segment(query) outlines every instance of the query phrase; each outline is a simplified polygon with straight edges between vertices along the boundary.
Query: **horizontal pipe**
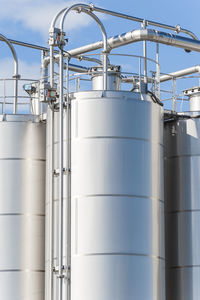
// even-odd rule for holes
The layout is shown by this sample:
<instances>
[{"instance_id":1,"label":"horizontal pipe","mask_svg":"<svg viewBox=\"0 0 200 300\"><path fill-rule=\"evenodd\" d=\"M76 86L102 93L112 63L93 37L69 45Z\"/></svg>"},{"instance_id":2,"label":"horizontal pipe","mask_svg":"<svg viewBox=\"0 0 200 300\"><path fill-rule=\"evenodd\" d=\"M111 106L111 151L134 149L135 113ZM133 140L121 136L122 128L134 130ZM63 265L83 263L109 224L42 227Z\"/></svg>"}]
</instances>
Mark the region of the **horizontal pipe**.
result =
<instances>
[{"instance_id":1,"label":"horizontal pipe","mask_svg":"<svg viewBox=\"0 0 200 300\"><path fill-rule=\"evenodd\" d=\"M137 42L146 40L147 41L164 44L181 48L188 50L200 52L200 41L176 35L158 31L151 29L141 29L139 30L135 30L112 37L107 40L109 50L122 46ZM103 47L103 41L99 41L92 44L90 44L77 48L68 51L68 55L75 56L92 51L94 51ZM45 58L45 63L49 64L49 57ZM58 55L55 55L55 58L58 59Z\"/></svg>"},{"instance_id":2,"label":"horizontal pipe","mask_svg":"<svg viewBox=\"0 0 200 300\"><path fill-rule=\"evenodd\" d=\"M116 36L112 37L108 39L108 44L109 50L132 43L147 40L145 41L149 41L169 45L188 50L200 52L200 41L176 35L158 31L151 29L142 29L140 30L136 30ZM103 47L103 41L98 41L98 42L91 44L86 45L69 51L68 52L71 56L75 56L84 53L92 51L99 49Z\"/></svg>"},{"instance_id":3,"label":"horizontal pipe","mask_svg":"<svg viewBox=\"0 0 200 300\"><path fill-rule=\"evenodd\" d=\"M145 21L146 24L158 27L163 28L177 32L182 32L189 35L194 39L198 40L197 36L192 32L186 29L182 28L178 25L177 26L173 26L157 22L136 17L129 15L116 12L104 9L94 6L91 5L91 9L98 12L107 14L118 17L134 21L142 23Z\"/></svg>"},{"instance_id":4,"label":"horizontal pipe","mask_svg":"<svg viewBox=\"0 0 200 300\"><path fill-rule=\"evenodd\" d=\"M28 43L24 42L11 39L8 39L8 41L12 44L13 44L26 47L38 50L48 51L50 50L46 47L38 45ZM0 39L1 40L2 40L1 36Z\"/></svg>"},{"instance_id":5,"label":"horizontal pipe","mask_svg":"<svg viewBox=\"0 0 200 300\"><path fill-rule=\"evenodd\" d=\"M163 82L168 81L172 79L178 78L189 75L196 73L200 73L200 65L197 65L195 66L181 70L174 72L172 72L172 73L160 76L160 82Z\"/></svg>"},{"instance_id":6,"label":"horizontal pipe","mask_svg":"<svg viewBox=\"0 0 200 300\"><path fill-rule=\"evenodd\" d=\"M69 63L68 67L70 71L76 72L79 73L86 73L90 70L86 67L80 66L73 64ZM65 64L64 66L64 70L66 68Z\"/></svg>"},{"instance_id":7,"label":"horizontal pipe","mask_svg":"<svg viewBox=\"0 0 200 300\"><path fill-rule=\"evenodd\" d=\"M126 77L122 77L121 79L121 82L126 83L134 84L138 84L139 82L139 77L137 76L130 76ZM153 79L151 77L147 77L147 83L152 83Z\"/></svg>"},{"instance_id":8,"label":"horizontal pipe","mask_svg":"<svg viewBox=\"0 0 200 300\"><path fill-rule=\"evenodd\" d=\"M160 82L165 82L174 79L182 77L196 73L200 73L200 65L197 65L192 67L184 69L174 72L160 76ZM138 77L136 76L130 76L128 77L122 77L121 81L125 83L131 83L135 84L138 83ZM150 83L152 82L152 78L148 77L147 79L149 84Z\"/></svg>"},{"instance_id":9,"label":"horizontal pipe","mask_svg":"<svg viewBox=\"0 0 200 300\"><path fill-rule=\"evenodd\" d=\"M96 63L100 65L102 64L102 61L99 59L86 56L79 55L74 58L76 58L81 61L83 60L92 62Z\"/></svg>"},{"instance_id":10,"label":"horizontal pipe","mask_svg":"<svg viewBox=\"0 0 200 300\"><path fill-rule=\"evenodd\" d=\"M180 25L173 26L162 23L144 19L121 13L109 10L94 6L92 3L88 5L83 4L79 3L81 4L77 4L73 5L74 9L77 10L81 9L81 7L86 7L84 8L91 10L89 11L94 11L106 14L125 19L133 21L142 23L144 22L148 25L150 25L158 27L163 28L177 32L177 33L182 32L189 35L194 39L198 40L197 36L192 32L189 30L183 28L182 29ZM68 9L67 7L58 12L51 22L51 27L49 28L53 29L55 27L57 19ZM61 21L61 29L63 25L63 21Z\"/></svg>"}]
</instances>

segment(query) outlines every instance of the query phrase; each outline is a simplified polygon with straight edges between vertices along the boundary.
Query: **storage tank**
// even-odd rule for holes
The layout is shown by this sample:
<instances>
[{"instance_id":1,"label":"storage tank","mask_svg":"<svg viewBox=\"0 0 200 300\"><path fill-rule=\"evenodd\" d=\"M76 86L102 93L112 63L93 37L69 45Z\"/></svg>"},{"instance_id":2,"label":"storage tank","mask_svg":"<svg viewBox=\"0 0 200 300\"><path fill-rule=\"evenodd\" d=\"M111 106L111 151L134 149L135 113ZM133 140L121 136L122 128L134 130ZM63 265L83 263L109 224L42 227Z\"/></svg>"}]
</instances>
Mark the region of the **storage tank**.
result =
<instances>
[{"instance_id":1,"label":"storage tank","mask_svg":"<svg viewBox=\"0 0 200 300\"><path fill-rule=\"evenodd\" d=\"M162 108L158 103L153 103L150 96L138 93L119 91L103 91L99 90L74 93L70 95L71 101L71 224L71 300L125 300L145 300L165 300L165 292L164 219L163 178L163 145ZM54 180L54 268L58 262L56 237L58 232L57 220L58 190L59 175ZM55 112L54 153L55 162L54 169L58 168L59 154L58 121L59 112ZM64 167L66 167L67 151L67 122L64 111ZM67 213L65 209L67 198L67 180L64 174L64 219L67 224ZM66 233L64 235L64 256L67 251ZM59 280L54 273L54 289ZM48 269L51 254L48 252L47 263ZM50 154L51 145L47 141L47 150ZM48 129L48 139L51 140L51 130ZM50 202L50 194L47 200L47 206ZM54 290L54 299L58 299ZM63 283L66 288L66 277ZM49 121L48 126L52 127ZM51 167L48 161L47 166Z\"/></svg>"},{"instance_id":2,"label":"storage tank","mask_svg":"<svg viewBox=\"0 0 200 300\"><path fill-rule=\"evenodd\" d=\"M198 117L200 113L200 99L198 91L189 89L188 92L191 98L190 109L197 112L190 112L183 115L177 115L174 120L169 121L165 123L165 137L164 141L165 149L165 187L166 235L166 282L167 300L200 300L200 254L200 183L200 121Z\"/></svg>"},{"instance_id":3,"label":"storage tank","mask_svg":"<svg viewBox=\"0 0 200 300\"><path fill-rule=\"evenodd\" d=\"M1 239L0 254L0 298L4 300L20 300L24 299L33 300L44 300L44 233L45 211L45 128L45 124L40 121L39 118L32 115L9 115L5 114L0 116L0 188L1 192L0 209L0 235Z\"/></svg>"}]
</instances>

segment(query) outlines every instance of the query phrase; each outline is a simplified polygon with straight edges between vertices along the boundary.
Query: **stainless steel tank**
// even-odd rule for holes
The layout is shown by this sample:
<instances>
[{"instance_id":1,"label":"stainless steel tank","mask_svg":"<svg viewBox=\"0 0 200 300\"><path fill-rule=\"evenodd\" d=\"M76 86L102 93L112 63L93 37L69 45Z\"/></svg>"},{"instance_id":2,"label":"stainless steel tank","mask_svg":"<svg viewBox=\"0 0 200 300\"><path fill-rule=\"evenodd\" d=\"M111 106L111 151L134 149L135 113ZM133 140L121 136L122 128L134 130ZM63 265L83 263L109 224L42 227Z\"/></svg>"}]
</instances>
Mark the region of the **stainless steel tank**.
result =
<instances>
[{"instance_id":1,"label":"stainless steel tank","mask_svg":"<svg viewBox=\"0 0 200 300\"><path fill-rule=\"evenodd\" d=\"M107 71L107 90L120 90L121 79L120 72L120 66L110 66ZM103 88L103 82L102 67L94 67L89 70L93 73L91 73L92 85L92 90L102 90Z\"/></svg>"},{"instance_id":2,"label":"stainless steel tank","mask_svg":"<svg viewBox=\"0 0 200 300\"><path fill-rule=\"evenodd\" d=\"M200 110L200 87L198 86L196 87L195 87L188 89L184 91L184 95L188 96L189 98L190 113L191 112L199 112Z\"/></svg>"},{"instance_id":3,"label":"stainless steel tank","mask_svg":"<svg viewBox=\"0 0 200 300\"><path fill-rule=\"evenodd\" d=\"M44 232L45 210L45 128L45 124L41 123L37 117L29 115L0 115L0 189L1 193L0 206L0 298L3 300L20 300L24 299L33 300L44 300Z\"/></svg>"},{"instance_id":4,"label":"stainless steel tank","mask_svg":"<svg viewBox=\"0 0 200 300\"><path fill-rule=\"evenodd\" d=\"M200 122L199 118L192 118L198 114L188 113L189 117L184 116L179 116L174 120L165 123L165 137L164 141L165 149L165 202L166 222L165 226L166 234L166 290L167 300L200 300L200 294L200 237L200 170Z\"/></svg>"},{"instance_id":5,"label":"stainless steel tank","mask_svg":"<svg viewBox=\"0 0 200 300\"><path fill-rule=\"evenodd\" d=\"M163 164L163 149L162 108L151 100L149 96L138 93L117 91L91 91L71 94L71 300L125 300L147 300L165 300L165 274L164 233ZM54 180L54 267L58 262L57 258L58 242L57 210L58 200L57 176ZM58 168L58 149L59 145L58 132L58 113L55 112L55 128L54 147L55 169ZM64 147L65 151L64 168L66 161L66 150L67 142L66 138L67 124L64 115ZM64 178L64 204L67 200L66 187L67 182ZM64 254L66 254L67 241L64 240ZM46 264L48 269L50 258L48 252ZM54 289L58 280L55 273L54 278ZM49 130L49 140L51 137L51 130ZM51 147L49 142L48 153ZM65 222L67 216L65 211ZM47 200L47 205L51 202ZM54 299L56 294L54 290Z\"/></svg>"}]
</instances>

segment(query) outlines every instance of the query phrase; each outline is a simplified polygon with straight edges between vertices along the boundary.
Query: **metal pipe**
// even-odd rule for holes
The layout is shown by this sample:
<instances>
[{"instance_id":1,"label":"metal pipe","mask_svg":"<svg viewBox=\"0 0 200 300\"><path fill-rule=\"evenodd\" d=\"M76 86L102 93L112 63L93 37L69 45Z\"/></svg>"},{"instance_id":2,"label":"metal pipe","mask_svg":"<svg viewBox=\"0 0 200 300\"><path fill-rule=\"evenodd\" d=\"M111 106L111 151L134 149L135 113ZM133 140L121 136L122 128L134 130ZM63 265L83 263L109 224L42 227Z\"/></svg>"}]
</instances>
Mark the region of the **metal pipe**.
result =
<instances>
[{"instance_id":1,"label":"metal pipe","mask_svg":"<svg viewBox=\"0 0 200 300\"><path fill-rule=\"evenodd\" d=\"M94 6L92 3L89 5L89 9L92 11L94 11L110 15L121 18L137 22L143 23L144 21L144 19L125 14L119 13L114 11L108 10L98 7ZM163 28L174 31L178 33L181 32L186 34L192 37L193 39L198 40L197 36L192 32L189 30L183 28L182 29L180 25L173 26L166 24L149 20L146 20L147 25L150 25L158 27ZM54 28L57 20L61 14L65 11L66 11L67 7L63 9L58 13L57 13L53 19L51 24L51 28ZM76 4L73 6L82 7L83 7L84 4Z\"/></svg>"},{"instance_id":2,"label":"metal pipe","mask_svg":"<svg viewBox=\"0 0 200 300\"><path fill-rule=\"evenodd\" d=\"M70 63L69 63L68 67L70 71L72 71L80 73L84 73L88 72L89 69L86 67ZM51 69L52 68L50 63L51 57L51 53L50 54L50 56L46 57L44 60L44 67L48 67L49 63L50 65L50 77L52 72ZM54 60L59 66L59 55L57 55L51 60ZM64 69L66 69L66 64L64 64ZM50 52L51 52L51 48L50 46ZM51 79L50 80L51 82Z\"/></svg>"},{"instance_id":3,"label":"metal pipe","mask_svg":"<svg viewBox=\"0 0 200 300\"><path fill-rule=\"evenodd\" d=\"M16 114L17 110L17 105L18 89L18 80L19 76L18 71L18 60L16 52L13 46L7 38L1 34L0 35L0 39L6 43L9 47L12 53L14 60L14 73L13 78L15 79L14 86L14 102L13 113Z\"/></svg>"},{"instance_id":4,"label":"metal pipe","mask_svg":"<svg viewBox=\"0 0 200 300\"><path fill-rule=\"evenodd\" d=\"M157 96L160 100L160 71L159 56L159 43L157 43L156 46L156 63L157 61L156 68L156 83L157 87L156 88L157 92Z\"/></svg>"},{"instance_id":5,"label":"metal pipe","mask_svg":"<svg viewBox=\"0 0 200 300\"><path fill-rule=\"evenodd\" d=\"M50 45L50 57L49 55L50 61L49 61L50 63L50 84L51 88L54 88L54 49L53 45Z\"/></svg>"},{"instance_id":6,"label":"metal pipe","mask_svg":"<svg viewBox=\"0 0 200 300\"><path fill-rule=\"evenodd\" d=\"M87 73L89 70L89 68L81 66L80 66L73 64L69 63L68 67L70 71L73 71L79 73ZM65 70L66 66L64 63L64 68Z\"/></svg>"},{"instance_id":7,"label":"metal pipe","mask_svg":"<svg viewBox=\"0 0 200 300\"><path fill-rule=\"evenodd\" d=\"M51 107L50 105L51 117L51 181L50 200L50 204L49 202L50 208L50 213L49 211L50 218L50 222L49 226L50 230L49 244L50 250L49 249L50 257L50 275L49 282L50 280L49 299L47 300L53 300L54 286L53 274L54 262L54 215L54 104L52 103Z\"/></svg>"},{"instance_id":8,"label":"metal pipe","mask_svg":"<svg viewBox=\"0 0 200 300\"><path fill-rule=\"evenodd\" d=\"M144 82L147 86L147 42L145 41L143 41L143 50L144 62L143 60L144 66ZM144 20L142 24L142 28L145 29L146 29L146 21Z\"/></svg>"},{"instance_id":9,"label":"metal pipe","mask_svg":"<svg viewBox=\"0 0 200 300\"><path fill-rule=\"evenodd\" d=\"M59 139L60 143L59 152L59 174L60 178L59 185L59 255L58 259L59 261L58 272L59 270L58 278L60 279L58 285L59 294L58 299L61 300L63 299L63 276L64 278L63 271L63 96L64 98L63 89L63 65L64 61L63 56L63 50L61 45L60 52L60 59L59 70L60 78L59 82L60 84L59 89L60 89L59 120Z\"/></svg>"},{"instance_id":10,"label":"metal pipe","mask_svg":"<svg viewBox=\"0 0 200 300\"><path fill-rule=\"evenodd\" d=\"M67 74L66 78L67 98L67 127L67 226L66 230L67 234L67 251L66 255L67 259L67 299L71 299L70 277L71 269L70 270L71 265L71 114L70 110L71 106L71 101L69 95L69 74L68 70L69 58L67 58Z\"/></svg>"},{"instance_id":11,"label":"metal pipe","mask_svg":"<svg viewBox=\"0 0 200 300\"><path fill-rule=\"evenodd\" d=\"M38 50L50 51L49 50L47 47L42 46L29 43L24 42L11 39L6 39L12 44L13 44L26 47ZM3 40L1 37L0 35L0 40Z\"/></svg>"},{"instance_id":12,"label":"metal pipe","mask_svg":"<svg viewBox=\"0 0 200 300\"><path fill-rule=\"evenodd\" d=\"M100 65L102 64L102 61L98 59L89 57L87 56L77 55L79 56L74 57L81 61L83 60L92 62L96 63Z\"/></svg>"},{"instance_id":13,"label":"metal pipe","mask_svg":"<svg viewBox=\"0 0 200 300\"><path fill-rule=\"evenodd\" d=\"M192 32L186 29L180 27L180 25L174 26L169 25L153 21L149 20L145 20L148 26L149 25L150 25L158 27L163 28L177 32L182 32L191 36L193 39L198 40L197 36ZM91 9L98 12L107 14L118 17L134 21L142 23L144 22L144 19L120 13L112 11L97 7L92 4L90 4Z\"/></svg>"},{"instance_id":14,"label":"metal pipe","mask_svg":"<svg viewBox=\"0 0 200 300\"><path fill-rule=\"evenodd\" d=\"M175 78L184 77L182 76L190 75L196 73L200 73L200 65L197 65L195 66L181 70L174 72L172 72L172 73L160 76L160 82L163 82L171 80Z\"/></svg>"},{"instance_id":15,"label":"metal pipe","mask_svg":"<svg viewBox=\"0 0 200 300\"><path fill-rule=\"evenodd\" d=\"M108 39L108 46L109 50L132 43L147 40L145 41L149 41L169 45L188 50L200 52L200 41L195 40L188 38L176 35L158 31L151 29L141 29L139 30L135 30L116 36L112 37ZM99 41L92 44L90 44L77 48L67 51L72 56L74 56L99 49L103 47L103 41Z\"/></svg>"},{"instance_id":16,"label":"metal pipe","mask_svg":"<svg viewBox=\"0 0 200 300\"><path fill-rule=\"evenodd\" d=\"M99 26L101 30L103 37L103 79L103 90L106 90L107 88L107 55L108 51L107 36L105 29L102 23L98 17L89 10L91 10L91 6L90 5L80 4L75 4L68 8L64 11L60 22L60 31L63 32L64 24L65 19L68 13L72 10L76 10L80 13L81 12L83 12L87 14L95 20Z\"/></svg>"}]
</instances>

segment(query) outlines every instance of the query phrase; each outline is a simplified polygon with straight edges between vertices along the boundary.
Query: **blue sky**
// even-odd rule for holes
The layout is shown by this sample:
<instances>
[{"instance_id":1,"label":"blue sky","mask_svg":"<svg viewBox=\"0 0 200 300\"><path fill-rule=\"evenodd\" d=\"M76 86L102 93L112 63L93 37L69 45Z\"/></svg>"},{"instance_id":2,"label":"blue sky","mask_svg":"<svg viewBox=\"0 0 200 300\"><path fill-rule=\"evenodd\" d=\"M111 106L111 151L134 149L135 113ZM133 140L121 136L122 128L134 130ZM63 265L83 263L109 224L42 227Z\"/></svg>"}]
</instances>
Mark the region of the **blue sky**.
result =
<instances>
[{"instance_id":1,"label":"blue sky","mask_svg":"<svg viewBox=\"0 0 200 300\"><path fill-rule=\"evenodd\" d=\"M48 29L53 16L59 9L77 2L58 0L59 1L45 0L0 0L1 5L0 16L0 32L9 38L47 46L48 34ZM175 25L179 24L184 28L191 30L200 38L200 23L199 18L200 4L200 0L164 1L160 0L142 1L134 1L128 0L124 1L104 0L92 1L97 6L121 12L135 16L168 24ZM83 14L79 14L73 13L65 23L65 28L69 42L66 49L72 49L79 46L96 41L101 39L101 34L96 24ZM196 53L192 52L188 54L184 50L172 47L160 45L160 54L161 72L167 73L195 65L200 64L200 53ZM40 60L40 51L27 49L15 46L20 62L19 69L22 77L26 77L35 78L39 76ZM108 36L112 36L121 33L140 28L141 24L109 16L98 14L105 26ZM6 77L12 75L12 63L10 54L5 45L1 42L0 47L0 77ZM138 55L142 55L141 49L142 45L138 43L114 50L114 53L126 53ZM148 57L155 59L155 44L148 43ZM198 83L191 80L180 84L180 88L188 88ZM127 69L135 71L136 62L131 61ZM129 63L121 62L125 66Z\"/></svg>"}]
</instances>

